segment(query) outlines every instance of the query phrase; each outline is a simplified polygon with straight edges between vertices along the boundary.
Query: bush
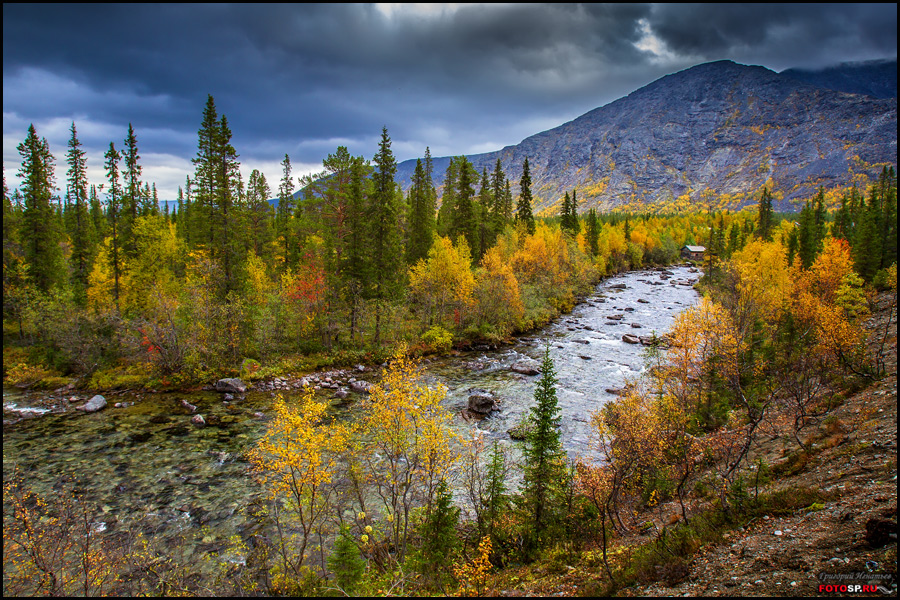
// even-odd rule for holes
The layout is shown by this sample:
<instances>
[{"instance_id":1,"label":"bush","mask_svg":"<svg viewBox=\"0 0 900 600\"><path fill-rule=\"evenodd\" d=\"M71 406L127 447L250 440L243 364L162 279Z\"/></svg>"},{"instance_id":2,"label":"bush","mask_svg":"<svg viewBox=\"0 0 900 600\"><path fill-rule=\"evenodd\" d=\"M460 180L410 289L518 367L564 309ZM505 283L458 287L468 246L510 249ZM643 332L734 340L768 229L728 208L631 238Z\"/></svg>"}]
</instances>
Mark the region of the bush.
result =
<instances>
[{"instance_id":1,"label":"bush","mask_svg":"<svg viewBox=\"0 0 900 600\"><path fill-rule=\"evenodd\" d=\"M453 338L452 333L440 326L433 326L424 333L421 337L422 342L424 343L435 352L442 353L449 351L452 346Z\"/></svg>"}]
</instances>

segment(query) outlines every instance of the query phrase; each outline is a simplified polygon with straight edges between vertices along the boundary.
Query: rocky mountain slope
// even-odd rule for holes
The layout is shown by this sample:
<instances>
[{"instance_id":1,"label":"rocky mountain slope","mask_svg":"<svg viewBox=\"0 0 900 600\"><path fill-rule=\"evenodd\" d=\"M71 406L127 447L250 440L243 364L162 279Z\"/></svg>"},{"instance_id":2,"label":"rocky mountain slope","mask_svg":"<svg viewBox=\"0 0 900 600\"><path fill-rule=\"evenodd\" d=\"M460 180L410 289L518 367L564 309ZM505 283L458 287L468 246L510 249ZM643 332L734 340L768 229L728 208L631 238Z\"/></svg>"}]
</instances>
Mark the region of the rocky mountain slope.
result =
<instances>
[{"instance_id":1,"label":"rocky mountain slope","mask_svg":"<svg viewBox=\"0 0 900 600\"><path fill-rule=\"evenodd\" d=\"M874 180L884 165L897 165L897 100L835 91L760 67L720 61L702 64L662 78L626 96L553 129L542 132L501 150L467 157L479 172L485 167L492 171L498 157L517 195L523 160L528 156L537 212L554 209L565 191L577 190L581 213L593 206L603 211L623 207L683 207L702 201L710 194L731 208L757 203L756 193L765 185L776 193L776 210L796 210L798 202L812 196L820 185L829 188ZM399 164L396 180L407 190L416 160ZM441 184L449 157L434 159L435 184Z\"/></svg>"}]
</instances>

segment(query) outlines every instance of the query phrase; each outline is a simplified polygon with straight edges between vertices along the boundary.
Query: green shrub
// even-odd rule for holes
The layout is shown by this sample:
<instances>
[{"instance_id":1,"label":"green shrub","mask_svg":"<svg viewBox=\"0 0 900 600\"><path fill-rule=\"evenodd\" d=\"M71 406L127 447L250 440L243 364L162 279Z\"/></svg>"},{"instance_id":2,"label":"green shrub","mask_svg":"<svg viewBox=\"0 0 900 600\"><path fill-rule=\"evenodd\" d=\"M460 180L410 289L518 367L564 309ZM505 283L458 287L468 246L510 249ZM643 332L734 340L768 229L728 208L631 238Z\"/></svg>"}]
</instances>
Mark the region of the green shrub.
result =
<instances>
[{"instance_id":1,"label":"green shrub","mask_svg":"<svg viewBox=\"0 0 900 600\"><path fill-rule=\"evenodd\" d=\"M440 326L433 326L424 333L421 337L422 342L424 343L435 352L443 353L448 351L452 348L453 337L452 333Z\"/></svg>"}]
</instances>

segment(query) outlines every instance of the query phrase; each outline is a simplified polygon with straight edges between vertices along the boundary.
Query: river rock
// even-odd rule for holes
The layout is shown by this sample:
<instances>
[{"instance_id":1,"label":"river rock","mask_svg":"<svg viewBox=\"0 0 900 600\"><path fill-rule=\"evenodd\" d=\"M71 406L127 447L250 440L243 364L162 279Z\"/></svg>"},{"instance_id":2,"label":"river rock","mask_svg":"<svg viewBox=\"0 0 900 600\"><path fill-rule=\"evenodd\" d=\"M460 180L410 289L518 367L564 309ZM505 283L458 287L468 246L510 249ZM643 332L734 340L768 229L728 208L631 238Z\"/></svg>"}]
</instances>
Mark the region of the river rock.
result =
<instances>
[{"instance_id":1,"label":"river rock","mask_svg":"<svg viewBox=\"0 0 900 600\"><path fill-rule=\"evenodd\" d=\"M197 411L197 406L191 404L185 399L181 399L180 401L181 405L189 410L193 413Z\"/></svg>"},{"instance_id":2,"label":"river rock","mask_svg":"<svg viewBox=\"0 0 900 600\"><path fill-rule=\"evenodd\" d=\"M350 390L356 393L363 394L369 394L372 384L363 380L356 380L349 384Z\"/></svg>"},{"instance_id":3,"label":"river rock","mask_svg":"<svg viewBox=\"0 0 900 600\"><path fill-rule=\"evenodd\" d=\"M626 334L622 336L622 340L627 343L632 344L639 344L640 342L639 337L631 334Z\"/></svg>"},{"instance_id":4,"label":"river rock","mask_svg":"<svg viewBox=\"0 0 900 600\"><path fill-rule=\"evenodd\" d=\"M608 285L609 289L616 289L620 290L625 289L628 287L624 284L613 284L609 286Z\"/></svg>"},{"instance_id":5,"label":"river rock","mask_svg":"<svg viewBox=\"0 0 900 600\"><path fill-rule=\"evenodd\" d=\"M101 395L96 395L83 405L76 407L76 409L89 413L92 413L101 410L107 406L107 400Z\"/></svg>"},{"instance_id":6,"label":"river rock","mask_svg":"<svg viewBox=\"0 0 900 600\"><path fill-rule=\"evenodd\" d=\"M219 392L242 394L246 392L247 388L246 384L240 378L227 378L218 380L215 385L215 390Z\"/></svg>"},{"instance_id":7,"label":"river rock","mask_svg":"<svg viewBox=\"0 0 900 600\"><path fill-rule=\"evenodd\" d=\"M641 298L640 297L637 301L638 303L647 304L649 303L649 301L645 299Z\"/></svg>"},{"instance_id":8,"label":"river rock","mask_svg":"<svg viewBox=\"0 0 900 600\"><path fill-rule=\"evenodd\" d=\"M531 424L526 422L522 422L516 426L507 430L507 432L512 440L524 440L532 430L533 428Z\"/></svg>"},{"instance_id":9,"label":"river rock","mask_svg":"<svg viewBox=\"0 0 900 600\"><path fill-rule=\"evenodd\" d=\"M203 416L198 414L191 417L191 423L197 426L201 427L206 425L206 422Z\"/></svg>"},{"instance_id":10,"label":"river rock","mask_svg":"<svg viewBox=\"0 0 900 600\"><path fill-rule=\"evenodd\" d=\"M478 413L484 415L488 414L493 410L499 410L496 400L496 396L490 391L478 388L473 388L469 390L468 405L468 411Z\"/></svg>"},{"instance_id":11,"label":"river rock","mask_svg":"<svg viewBox=\"0 0 900 600\"><path fill-rule=\"evenodd\" d=\"M607 319L612 320L617 320L615 321L621 320L624 318L624 314L619 314L615 315L610 315L606 317Z\"/></svg>"},{"instance_id":12,"label":"river rock","mask_svg":"<svg viewBox=\"0 0 900 600\"><path fill-rule=\"evenodd\" d=\"M525 375L537 375L540 371L537 361L529 358L517 361L510 366L510 370L517 373Z\"/></svg>"},{"instance_id":13,"label":"river rock","mask_svg":"<svg viewBox=\"0 0 900 600\"><path fill-rule=\"evenodd\" d=\"M339 389L334 393L333 398L343 399L347 398L349 396L349 392L347 390L343 389Z\"/></svg>"}]
</instances>

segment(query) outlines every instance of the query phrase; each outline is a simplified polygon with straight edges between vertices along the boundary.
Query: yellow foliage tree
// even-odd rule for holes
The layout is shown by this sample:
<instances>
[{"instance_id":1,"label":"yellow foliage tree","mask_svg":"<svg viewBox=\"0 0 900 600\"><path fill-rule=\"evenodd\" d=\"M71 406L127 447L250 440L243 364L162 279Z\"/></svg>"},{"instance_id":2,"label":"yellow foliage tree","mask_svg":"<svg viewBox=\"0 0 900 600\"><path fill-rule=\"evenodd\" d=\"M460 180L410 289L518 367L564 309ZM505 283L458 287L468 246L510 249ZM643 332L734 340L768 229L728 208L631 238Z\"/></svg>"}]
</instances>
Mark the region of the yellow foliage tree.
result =
<instances>
[{"instance_id":1,"label":"yellow foliage tree","mask_svg":"<svg viewBox=\"0 0 900 600\"><path fill-rule=\"evenodd\" d=\"M327 404L314 400L314 393L310 390L302 395L297 406L289 406L279 394L274 404L275 418L267 432L248 456L270 492L277 528L276 554L279 562L274 584L277 589L286 589L290 580L301 581L308 548L313 536L323 533L325 518L333 507L332 503L340 456L347 448L353 433L352 425L326 419ZM281 514L280 503L287 507L286 514Z\"/></svg>"},{"instance_id":2,"label":"yellow foliage tree","mask_svg":"<svg viewBox=\"0 0 900 600\"><path fill-rule=\"evenodd\" d=\"M420 312L425 328L436 323L442 326L459 326L473 302L472 295L475 283L470 265L471 261L468 246L462 239L455 247L449 238L437 236L426 258L421 260L409 270L409 283L410 299Z\"/></svg>"},{"instance_id":3,"label":"yellow foliage tree","mask_svg":"<svg viewBox=\"0 0 900 600\"><path fill-rule=\"evenodd\" d=\"M509 335L524 316L524 306L521 299L519 285L512 268L503 258L501 249L496 246L488 251L482 259L481 268L476 274L475 301L475 313L479 324L494 326L500 335Z\"/></svg>"},{"instance_id":4,"label":"yellow foliage tree","mask_svg":"<svg viewBox=\"0 0 900 600\"><path fill-rule=\"evenodd\" d=\"M405 356L405 348L401 347L397 351L381 382L372 388L366 407L366 415L360 420L358 442L366 451L354 453L353 459L359 462L359 483L371 488L380 503L388 523L390 543L396 550L398 560L402 562L406 553L412 510L420 506L430 513L437 486L446 477L459 454L458 436L448 427L452 416L440 403L446 392L445 388L430 389L419 382L417 365Z\"/></svg>"}]
</instances>

